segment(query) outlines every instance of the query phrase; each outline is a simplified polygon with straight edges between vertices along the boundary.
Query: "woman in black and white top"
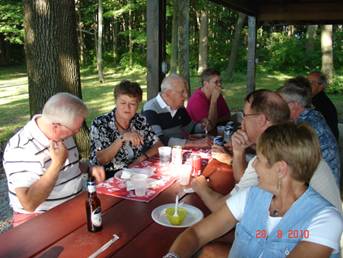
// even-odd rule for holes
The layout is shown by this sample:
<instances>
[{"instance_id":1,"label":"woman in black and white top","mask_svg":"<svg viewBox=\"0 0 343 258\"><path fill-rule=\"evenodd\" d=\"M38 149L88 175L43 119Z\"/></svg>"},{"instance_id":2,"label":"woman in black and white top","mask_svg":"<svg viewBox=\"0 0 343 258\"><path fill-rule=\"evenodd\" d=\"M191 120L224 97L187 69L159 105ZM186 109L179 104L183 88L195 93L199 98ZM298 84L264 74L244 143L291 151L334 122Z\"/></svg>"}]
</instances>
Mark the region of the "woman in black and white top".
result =
<instances>
[{"instance_id":1,"label":"woman in black and white top","mask_svg":"<svg viewBox=\"0 0 343 258\"><path fill-rule=\"evenodd\" d=\"M158 153L158 147L163 145L162 144L152 130L145 117L137 113L138 106L142 99L142 91L138 83L125 80L117 85L114 89L114 94L116 106L110 113L97 117L93 122L91 126L90 136L91 140L91 154L90 159L92 164L104 165L106 172L106 177L108 178L113 176L115 172L125 167L131 166L146 159Z\"/></svg>"}]
</instances>

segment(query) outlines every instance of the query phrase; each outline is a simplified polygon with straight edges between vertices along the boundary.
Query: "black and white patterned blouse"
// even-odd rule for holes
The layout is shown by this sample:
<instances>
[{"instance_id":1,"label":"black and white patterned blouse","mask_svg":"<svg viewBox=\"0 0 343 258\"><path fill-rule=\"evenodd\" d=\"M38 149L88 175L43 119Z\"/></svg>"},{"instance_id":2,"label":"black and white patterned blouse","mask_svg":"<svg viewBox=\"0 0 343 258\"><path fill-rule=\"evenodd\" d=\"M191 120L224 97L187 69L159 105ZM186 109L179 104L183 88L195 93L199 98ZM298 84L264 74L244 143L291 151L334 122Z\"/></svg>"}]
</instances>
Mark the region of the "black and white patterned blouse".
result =
<instances>
[{"instance_id":1,"label":"black and white patterned blouse","mask_svg":"<svg viewBox=\"0 0 343 258\"><path fill-rule=\"evenodd\" d=\"M128 166L132 162L157 142L158 138L155 134L144 116L136 113L132 119L129 126L129 130L137 132L143 137L144 144L137 147L132 147L130 143L125 143L112 160L108 163L104 165L106 172L113 172ZM90 132L91 148L90 161L92 165L100 165L96 158L96 151L104 149L110 146L115 140L121 136L115 122L115 113L116 109L114 109L109 113L95 118L92 123Z\"/></svg>"}]
</instances>

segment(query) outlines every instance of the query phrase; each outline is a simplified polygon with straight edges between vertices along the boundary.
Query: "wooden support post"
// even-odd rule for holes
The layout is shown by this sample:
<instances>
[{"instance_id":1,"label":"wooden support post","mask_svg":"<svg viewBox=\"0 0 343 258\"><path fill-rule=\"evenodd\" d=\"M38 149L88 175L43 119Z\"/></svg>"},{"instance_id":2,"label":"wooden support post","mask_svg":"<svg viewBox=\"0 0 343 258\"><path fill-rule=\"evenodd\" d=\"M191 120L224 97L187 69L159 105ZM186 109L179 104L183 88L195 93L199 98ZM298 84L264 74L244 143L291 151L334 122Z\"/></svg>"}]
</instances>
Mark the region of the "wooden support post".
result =
<instances>
[{"instance_id":1,"label":"wooden support post","mask_svg":"<svg viewBox=\"0 0 343 258\"><path fill-rule=\"evenodd\" d=\"M254 91L256 86L255 80L256 72L256 61L255 63L256 57L256 18L252 16L248 16L248 46L247 67L247 92L248 94Z\"/></svg>"},{"instance_id":2,"label":"wooden support post","mask_svg":"<svg viewBox=\"0 0 343 258\"><path fill-rule=\"evenodd\" d=\"M179 74L185 78L188 83L188 92L190 95L190 82L189 59L189 19L190 1L188 0L180 0L179 3L179 11L180 9L179 16L179 30L178 28L179 34L179 56L178 54L179 60Z\"/></svg>"},{"instance_id":3,"label":"wooden support post","mask_svg":"<svg viewBox=\"0 0 343 258\"><path fill-rule=\"evenodd\" d=\"M147 98L150 99L156 96L160 90L160 85L165 75L162 71L162 62L165 62L165 27L166 5L166 0L148 0L147 3Z\"/></svg>"}]
</instances>

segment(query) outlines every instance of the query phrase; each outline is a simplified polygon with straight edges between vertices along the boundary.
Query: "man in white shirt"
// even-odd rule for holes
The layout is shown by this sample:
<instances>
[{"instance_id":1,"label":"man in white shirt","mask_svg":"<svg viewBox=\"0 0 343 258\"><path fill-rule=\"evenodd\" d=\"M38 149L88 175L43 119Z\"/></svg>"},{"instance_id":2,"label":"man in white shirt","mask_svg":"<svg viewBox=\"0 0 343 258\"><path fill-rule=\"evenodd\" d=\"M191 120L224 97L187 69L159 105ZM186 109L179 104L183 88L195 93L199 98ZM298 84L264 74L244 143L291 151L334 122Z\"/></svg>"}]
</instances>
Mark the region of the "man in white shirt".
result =
<instances>
[{"instance_id":1,"label":"man in white shirt","mask_svg":"<svg viewBox=\"0 0 343 258\"><path fill-rule=\"evenodd\" d=\"M88 112L87 108L83 102L75 96L68 93L58 93L50 98L44 106L42 114L36 115L16 134L10 139L5 149L3 163L7 178L8 183L10 204L14 210L13 223L14 227L74 197L82 191L82 172L87 172L88 168L85 163L80 166L80 160L78 151L72 136L78 133ZM105 177L104 171L102 167L93 167L91 173L99 181L103 181Z\"/></svg>"}]
</instances>

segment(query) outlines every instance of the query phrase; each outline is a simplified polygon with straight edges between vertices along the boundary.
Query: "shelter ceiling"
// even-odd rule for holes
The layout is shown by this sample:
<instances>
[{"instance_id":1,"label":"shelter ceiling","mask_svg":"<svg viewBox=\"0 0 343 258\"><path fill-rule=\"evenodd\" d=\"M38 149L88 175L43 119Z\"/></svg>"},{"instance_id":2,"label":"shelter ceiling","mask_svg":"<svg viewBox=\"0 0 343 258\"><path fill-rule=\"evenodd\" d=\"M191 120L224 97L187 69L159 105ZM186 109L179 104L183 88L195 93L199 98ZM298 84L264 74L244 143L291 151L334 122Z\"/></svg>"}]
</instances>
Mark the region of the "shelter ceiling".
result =
<instances>
[{"instance_id":1,"label":"shelter ceiling","mask_svg":"<svg viewBox=\"0 0 343 258\"><path fill-rule=\"evenodd\" d=\"M251 16L255 16L259 23L274 23L297 24L343 24L343 0L210 0L227 7L231 9L245 13Z\"/></svg>"}]
</instances>

